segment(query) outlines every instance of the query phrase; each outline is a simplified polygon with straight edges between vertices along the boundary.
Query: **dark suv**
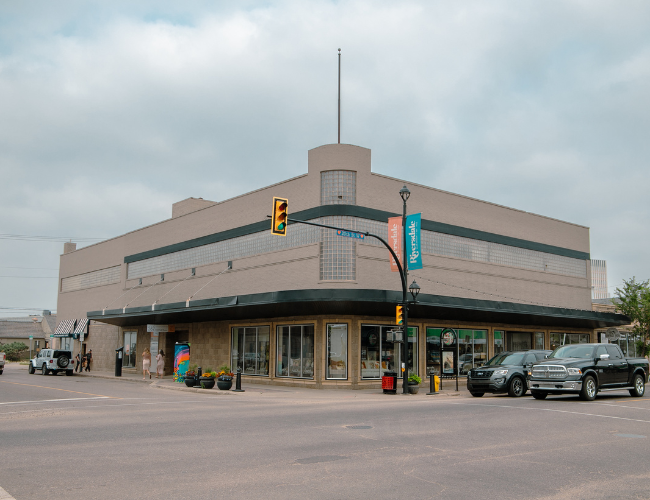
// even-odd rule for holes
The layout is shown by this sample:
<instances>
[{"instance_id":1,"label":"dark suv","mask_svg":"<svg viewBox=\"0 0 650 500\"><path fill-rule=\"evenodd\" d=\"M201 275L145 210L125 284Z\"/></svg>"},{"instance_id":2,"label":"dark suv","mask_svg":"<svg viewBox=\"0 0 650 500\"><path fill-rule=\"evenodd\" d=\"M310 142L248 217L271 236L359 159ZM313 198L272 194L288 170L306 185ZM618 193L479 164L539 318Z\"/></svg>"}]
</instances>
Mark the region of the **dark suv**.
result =
<instances>
[{"instance_id":1,"label":"dark suv","mask_svg":"<svg viewBox=\"0 0 650 500\"><path fill-rule=\"evenodd\" d=\"M467 378L467 387L472 396L481 398L486 392L493 393L507 393L512 397L522 397L527 391L528 387L527 383L528 373L534 363L544 360L552 351L548 350L531 350L527 351L502 352L490 359L484 366L471 369Z\"/></svg>"}]
</instances>

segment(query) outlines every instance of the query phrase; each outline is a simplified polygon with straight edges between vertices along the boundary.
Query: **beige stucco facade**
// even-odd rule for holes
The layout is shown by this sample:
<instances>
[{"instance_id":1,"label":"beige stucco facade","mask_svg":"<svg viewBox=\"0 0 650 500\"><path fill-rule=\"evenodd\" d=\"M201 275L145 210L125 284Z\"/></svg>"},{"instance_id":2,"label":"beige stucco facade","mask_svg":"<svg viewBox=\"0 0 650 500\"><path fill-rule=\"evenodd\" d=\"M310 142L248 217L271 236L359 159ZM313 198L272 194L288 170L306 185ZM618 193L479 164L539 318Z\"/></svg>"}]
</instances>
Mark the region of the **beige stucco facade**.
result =
<instances>
[{"instance_id":1,"label":"beige stucco facade","mask_svg":"<svg viewBox=\"0 0 650 500\"><path fill-rule=\"evenodd\" d=\"M360 387L365 384L358 373L360 350L360 324L392 324L393 304L387 303L383 314L352 314L355 305L348 303L347 314L331 313L336 296L320 308L315 305L294 307L294 314L243 307L240 298L277 292L306 291L358 292L356 300L363 302L366 289L402 293L398 274L390 271L387 249L361 240L354 245L354 279L323 279L323 240L287 243L285 248L272 248L274 242L264 243L270 250L250 253L245 245L268 235L259 231L271 210L272 196L289 198L289 216L327 208L321 206L322 172L340 171L355 172L355 201L339 207L345 214L339 223L375 217L371 223L381 223L381 214L401 215L402 201L398 193L404 184L409 188L408 213L420 213L431 229L431 237L448 238L451 250L440 253L423 251L423 268L409 274L409 282L416 278L422 295L437 304L433 309L414 308L411 326L419 326L418 346L426 345L425 328L434 325L479 328L488 331L488 355L495 330L543 332L548 348L550 331L592 333L596 324L617 320L591 312L591 289L589 267L589 228L372 173L370 150L356 146L335 144L315 148L308 153L307 174L221 202L193 198L175 204L172 218L112 239L63 254L60 261L58 319L91 317L88 339L97 367L111 368L116 347L121 345L124 330L138 331L138 350L146 343L146 323L175 323L177 339L191 342L193 361L213 367L231 362L232 328L242 324L270 326L272 350L277 325L295 322L314 324L314 379L288 382L318 386L337 385ZM348 381L329 382L324 375L324 325L331 321L348 323L349 344ZM233 257L208 262L204 256L188 256L187 251L233 241ZM152 261L151 269L162 269L157 259L169 259L169 270L129 277L129 265ZM199 300L239 297L233 308L201 305L201 313L190 313ZM507 319L496 304L514 304L530 308ZM472 241L505 255L503 262L484 257ZM530 264L548 257L560 272ZM455 309L440 305L447 297L458 301ZM477 319L483 300L491 312ZM453 248L467 246L467 258ZM272 364L266 381L274 381ZM288 232L299 230L297 224L289 224ZM537 317L528 325L524 317ZM178 338L178 332L187 332L186 338ZM422 375L426 363L418 362ZM161 345L174 345L161 338ZM229 255L226 247L219 255ZM417 356L425 356L422 346Z\"/></svg>"}]
</instances>

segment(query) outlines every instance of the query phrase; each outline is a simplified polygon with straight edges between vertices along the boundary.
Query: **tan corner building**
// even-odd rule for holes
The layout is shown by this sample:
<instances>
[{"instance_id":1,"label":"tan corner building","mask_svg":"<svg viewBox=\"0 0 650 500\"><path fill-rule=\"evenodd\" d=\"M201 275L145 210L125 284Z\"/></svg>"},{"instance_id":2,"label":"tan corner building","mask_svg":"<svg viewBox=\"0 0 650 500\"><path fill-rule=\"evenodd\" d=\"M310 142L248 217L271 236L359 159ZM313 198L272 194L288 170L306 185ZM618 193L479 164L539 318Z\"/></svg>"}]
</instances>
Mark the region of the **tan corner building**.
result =
<instances>
[{"instance_id":1,"label":"tan corner building","mask_svg":"<svg viewBox=\"0 0 650 500\"><path fill-rule=\"evenodd\" d=\"M309 150L307 174L220 203L191 198L173 205L172 218L89 247L69 251L61 256L58 304L59 320L91 319L83 349L92 348L96 368L113 369L116 348L125 346L125 369L140 369L142 349L153 345L166 350L166 373L171 373L174 344L189 341L191 361L213 369L225 364L243 369L244 381L320 387L378 387L384 370L398 370L402 344L393 342L388 332L395 326L395 305L403 300L399 274L391 272L388 250L372 238L360 240L338 236L335 231L294 223L288 225L286 238L271 234L268 216L274 196L289 198L289 217L388 237L388 217L401 216L402 202L398 191L405 185L409 188L408 213L421 213L423 269L408 273L408 282L417 281L422 291L409 309L408 351L409 371L425 376L451 369L463 373L501 351L552 347L560 344L596 341L595 330L629 322L623 315L591 311L589 228L372 173L370 149L336 143ZM459 354L449 366L441 367L440 331L448 326L457 330ZM147 325L169 325L168 331L155 337L147 332Z\"/></svg>"}]
</instances>

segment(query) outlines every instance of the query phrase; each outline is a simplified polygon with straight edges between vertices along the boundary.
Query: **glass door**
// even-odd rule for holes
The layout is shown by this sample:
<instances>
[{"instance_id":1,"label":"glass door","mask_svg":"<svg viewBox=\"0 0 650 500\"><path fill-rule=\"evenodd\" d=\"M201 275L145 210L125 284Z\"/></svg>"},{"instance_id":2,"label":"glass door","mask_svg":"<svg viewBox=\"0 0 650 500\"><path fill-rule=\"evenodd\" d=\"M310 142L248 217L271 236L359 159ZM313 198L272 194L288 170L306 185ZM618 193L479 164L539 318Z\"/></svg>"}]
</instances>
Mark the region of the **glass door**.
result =
<instances>
[{"instance_id":1,"label":"glass door","mask_svg":"<svg viewBox=\"0 0 650 500\"><path fill-rule=\"evenodd\" d=\"M137 331L130 331L128 332L124 332L124 346L123 367L128 367L132 368L135 367L137 338Z\"/></svg>"}]
</instances>

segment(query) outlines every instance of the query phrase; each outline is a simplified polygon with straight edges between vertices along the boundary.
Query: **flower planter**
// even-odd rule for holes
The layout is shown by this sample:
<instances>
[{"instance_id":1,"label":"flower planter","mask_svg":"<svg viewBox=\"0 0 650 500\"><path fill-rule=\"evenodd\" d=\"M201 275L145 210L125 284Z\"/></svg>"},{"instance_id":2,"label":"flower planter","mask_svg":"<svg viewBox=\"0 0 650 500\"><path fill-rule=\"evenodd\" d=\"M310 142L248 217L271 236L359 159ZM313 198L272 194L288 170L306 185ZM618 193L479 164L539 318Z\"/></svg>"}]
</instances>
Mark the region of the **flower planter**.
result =
<instances>
[{"instance_id":1,"label":"flower planter","mask_svg":"<svg viewBox=\"0 0 650 500\"><path fill-rule=\"evenodd\" d=\"M410 394L417 394L419 390L419 384L413 384L409 383L407 387Z\"/></svg>"},{"instance_id":2,"label":"flower planter","mask_svg":"<svg viewBox=\"0 0 650 500\"><path fill-rule=\"evenodd\" d=\"M204 389L210 389L214 388L215 383L215 379L212 377L200 377L199 380L199 385Z\"/></svg>"},{"instance_id":3,"label":"flower planter","mask_svg":"<svg viewBox=\"0 0 650 500\"><path fill-rule=\"evenodd\" d=\"M198 378L194 376L185 376L184 378L184 382L187 387L193 387L196 385L198 385Z\"/></svg>"},{"instance_id":4,"label":"flower planter","mask_svg":"<svg viewBox=\"0 0 650 500\"><path fill-rule=\"evenodd\" d=\"M225 380L221 378L217 380L217 385L218 389L223 390L230 390L232 386L232 379L227 379Z\"/></svg>"}]
</instances>

